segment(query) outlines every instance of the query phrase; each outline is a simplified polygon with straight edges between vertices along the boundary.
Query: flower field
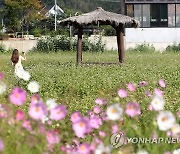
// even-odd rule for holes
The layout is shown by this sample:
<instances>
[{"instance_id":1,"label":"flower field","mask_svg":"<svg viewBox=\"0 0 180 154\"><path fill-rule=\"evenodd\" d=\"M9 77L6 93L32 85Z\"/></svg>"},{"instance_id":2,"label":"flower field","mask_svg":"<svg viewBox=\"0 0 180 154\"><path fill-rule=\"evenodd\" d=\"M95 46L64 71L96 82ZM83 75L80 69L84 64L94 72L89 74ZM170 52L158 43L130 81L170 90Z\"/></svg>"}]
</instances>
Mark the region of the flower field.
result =
<instances>
[{"instance_id":1,"label":"flower field","mask_svg":"<svg viewBox=\"0 0 180 154\"><path fill-rule=\"evenodd\" d=\"M27 53L27 59L23 64L25 70L29 72L30 76L26 80L18 79L14 76L14 69L10 61L11 54L0 54L0 152L7 154L46 154L50 153L87 154L95 153L96 154L112 153L123 154L131 154L135 153L142 154L180 154L180 72L180 53L135 53L129 52L126 56L126 62L122 64L103 65L99 64L93 65L89 64L78 66L75 65L76 52L59 52L46 54L40 53ZM109 52L97 53L83 52L83 62L117 62L117 53L113 51Z\"/></svg>"}]
</instances>

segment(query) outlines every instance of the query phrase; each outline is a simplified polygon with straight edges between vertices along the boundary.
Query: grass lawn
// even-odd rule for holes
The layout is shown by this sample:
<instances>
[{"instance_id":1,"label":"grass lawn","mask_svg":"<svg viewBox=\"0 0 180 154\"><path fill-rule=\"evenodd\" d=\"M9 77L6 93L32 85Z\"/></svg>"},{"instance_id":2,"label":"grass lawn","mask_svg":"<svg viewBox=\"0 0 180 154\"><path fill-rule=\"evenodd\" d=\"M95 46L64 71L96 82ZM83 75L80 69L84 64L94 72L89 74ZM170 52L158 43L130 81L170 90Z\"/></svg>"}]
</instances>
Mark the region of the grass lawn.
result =
<instances>
[{"instance_id":1,"label":"grass lawn","mask_svg":"<svg viewBox=\"0 0 180 154\"><path fill-rule=\"evenodd\" d=\"M75 136L73 132L71 123L69 119L71 114L76 111L80 111L85 117L88 111L93 109L95 105L95 99L101 97L109 100L108 105L118 103L125 109L127 103L131 101L140 103L141 109L141 115L135 118L131 118L124 114L124 125L117 121L104 122L100 129L93 132L97 135L99 130L105 131L108 135L104 138L100 137L104 142L105 146L109 144L109 139L111 135L111 126L117 124L120 130L124 131L129 137L150 137L153 133L157 133L159 137L166 137L166 132L160 131L155 123L155 119L158 113L154 111L148 111L148 106L152 99L145 96L145 91L149 90L153 94L154 88L158 87L158 83L159 79L164 79L166 84L165 93L165 98L166 102L165 109L171 111L175 115L180 109L179 105L180 101L180 54L176 53L127 53L125 62L124 64L108 65L86 65L76 66L75 62L76 58L76 52L61 52L57 53L44 54L40 53L27 53L27 61L23 62L24 69L28 71L31 75L31 81L36 80L40 86L39 94L43 99L45 101L50 98L55 99L58 103L66 105L68 113L67 117L59 122L55 122L50 126L46 126L48 129L55 128L60 131L60 143L54 147L54 153L61 153L58 146L63 145L67 142L71 144L72 140ZM20 123L9 125L3 118L0 122L2 127L1 128L0 134L5 146L4 153L24 154L25 153L42 153L47 151L45 138L43 134L34 134L20 128ZM7 90L5 94L0 96L0 101L3 104L9 104L12 109L13 107L12 114L14 114L17 109L21 109L28 115L28 111L31 94L27 89L28 82L21 80L18 82L13 74L14 69L10 61L11 54L0 54L0 72L2 72L6 75L3 81L7 84ZM160 144L128 144L122 147L112 150L114 154L119 151L125 154L130 154L140 149L145 149L151 154L160 154L166 151L172 151L175 149L180 148L179 144L168 144L162 143L160 147ZM83 53L83 62L116 62L118 58L116 52L110 51L112 52L96 53ZM27 100L25 104L19 107L11 105L8 101L8 97L12 90L17 85L27 91ZM146 81L149 85L137 89L136 92L130 92L126 99L118 98L117 91L121 88L127 89L126 84L132 82L137 88L139 81ZM79 139L84 142L84 141L91 142L93 137L88 134L85 139ZM41 126L35 122L32 125L37 129ZM108 107L103 105L102 109L106 109ZM179 123L180 119L176 117Z\"/></svg>"}]
</instances>

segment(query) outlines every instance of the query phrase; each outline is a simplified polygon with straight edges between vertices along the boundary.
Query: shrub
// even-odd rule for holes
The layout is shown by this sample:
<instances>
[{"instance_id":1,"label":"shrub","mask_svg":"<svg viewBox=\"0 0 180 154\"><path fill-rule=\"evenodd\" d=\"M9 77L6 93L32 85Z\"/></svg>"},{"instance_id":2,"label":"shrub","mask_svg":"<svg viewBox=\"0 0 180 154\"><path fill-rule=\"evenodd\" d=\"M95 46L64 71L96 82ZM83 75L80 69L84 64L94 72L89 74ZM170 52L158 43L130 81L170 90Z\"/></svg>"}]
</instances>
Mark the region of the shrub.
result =
<instances>
[{"instance_id":1,"label":"shrub","mask_svg":"<svg viewBox=\"0 0 180 154\"><path fill-rule=\"evenodd\" d=\"M179 52L180 50L180 44L176 45L178 44L172 44L174 45L170 45L166 48L166 52L167 51Z\"/></svg>"},{"instance_id":2,"label":"shrub","mask_svg":"<svg viewBox=\"0 0 180 154\"><path fill-rule=\"evenodd\" d=\"M139 52L143 53L144 52L145 53L150 52L154 52L155 51L155 47L154 49L153 45L149 45L149 44L144 43L142 44L138 45L140 44L136 45L134 48L130 48L126 51L138 52L139 54Z\"/></svg>"},{"instance_id":3,"label":"shrub","mask_svg":"<svg viewBox=\"0 0 180 154\"><path fill-rule=\"evenodd\" d=\"M6 52L5 45L1 43L0 44L0 53L5 53Z\"/></svg>"},{"instance_id":4,"label":"shrub","mask_svg":"<svg viewBox=\"0 0 180 154\"><path fill-rule=\"evenodd\" d=\"M57 35L59 36L52 37L48 36L50 37L41 38L37 43L37 47L34 49L32 50L36 50L42 52L57 52L59 50L65 51L69 51L76 50L77 40L77 39L70 37L68 37L64 35ZM101 40L102 39L98 37L97 36L93 42L91 42L86 35L83 39L82 50L85 51L101 52L105 50L104 45Z\"/></svg>"}]
</instances>

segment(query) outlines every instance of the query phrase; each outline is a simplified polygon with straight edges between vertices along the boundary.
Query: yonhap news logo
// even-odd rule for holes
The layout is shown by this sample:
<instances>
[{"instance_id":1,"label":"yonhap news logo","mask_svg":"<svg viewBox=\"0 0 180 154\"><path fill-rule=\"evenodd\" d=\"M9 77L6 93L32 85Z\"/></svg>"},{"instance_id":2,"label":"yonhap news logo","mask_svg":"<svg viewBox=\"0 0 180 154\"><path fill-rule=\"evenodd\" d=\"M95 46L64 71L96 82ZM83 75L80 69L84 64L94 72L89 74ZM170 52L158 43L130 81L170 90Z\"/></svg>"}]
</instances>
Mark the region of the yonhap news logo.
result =
<instances>
[{"instance_id":1,"label":"yonhap news logo","mask_svg":"<svg viewBox=\"0 0 180 154\"><path fill-rule=\"evenodd\" d=\"M116 134L112 134L110 138L110 144L111 144L113 148L118 148L124 145L125 144L131 143L132 144L158 144L162 143L169 144L177 144L175 143L179 144L180 142L180 138L172 138L174 137L166 138L161 138L163 137L155 138L147 138L131 137L126 137L124 133L114 133Z\"/></svg>"}]
</instances>

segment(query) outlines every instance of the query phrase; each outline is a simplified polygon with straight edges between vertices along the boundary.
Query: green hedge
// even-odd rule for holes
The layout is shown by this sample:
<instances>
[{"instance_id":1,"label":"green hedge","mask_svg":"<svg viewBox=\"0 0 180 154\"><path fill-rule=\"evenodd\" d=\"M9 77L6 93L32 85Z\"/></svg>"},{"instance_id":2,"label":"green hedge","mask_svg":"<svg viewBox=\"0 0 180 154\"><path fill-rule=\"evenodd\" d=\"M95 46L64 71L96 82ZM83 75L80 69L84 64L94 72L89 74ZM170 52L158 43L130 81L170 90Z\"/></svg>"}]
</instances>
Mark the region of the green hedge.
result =
<instances>
[{"instance_id":1,"label":"green hedge","mask_svg":"<svg viewBox=\"0 0 180 154\"><path fill-rule=\"evenodd\" d=\"M61 50L66 51L72 51L76 50L77 40L77 39L70 37L68 37L64 35L58 35L60 36L50 37L51 36L43 38L42 38L38 40L36 48L32 49L35 51L44 52L56 52ZM83 39L83 51L101 52L103 52L105 50L105 46L102 42L100 37L96 37L94 42L93 43L85 36Z\"/></svg>"}]
</instances>

